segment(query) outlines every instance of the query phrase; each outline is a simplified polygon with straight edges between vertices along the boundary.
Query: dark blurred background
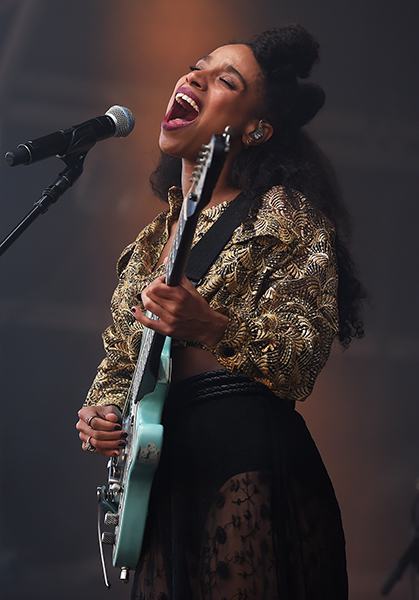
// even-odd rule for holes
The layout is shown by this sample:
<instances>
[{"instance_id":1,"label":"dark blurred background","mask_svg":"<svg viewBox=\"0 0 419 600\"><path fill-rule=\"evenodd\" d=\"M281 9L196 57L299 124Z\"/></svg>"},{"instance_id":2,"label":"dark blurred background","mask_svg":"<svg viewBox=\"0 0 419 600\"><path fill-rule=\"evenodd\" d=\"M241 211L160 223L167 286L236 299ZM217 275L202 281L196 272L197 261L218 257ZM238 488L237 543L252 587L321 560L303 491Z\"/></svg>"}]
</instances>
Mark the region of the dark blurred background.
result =
<instances>
[{"instance_id":1,"label":"dark blurred background","mask_svg":"<svg viewBox=\"0 0 419 600\"><path fill-rule=\"evenodd\" d=\"M418 396L419 338L417 239L419 134L418 45L419 4L412 0L353 0L349 2L298 0L113 0L4 0L0 2L0 155L26 141L102 114L115 103L130 107L138 124L128 139L111 139L97 145L87 156L83 177L0 258L0 352L1 432L0 595L5 600L123 599L130 595L111 566L112 589L108 592L102 584L96 537L96 486L106 482L106 460L83 453L73 424L103 353L100 334L109 323L109 300L116 282L114 265L121 251L163 206L149 191L148 176L155 163L160 122L175 81L200 56L233 39L239 41L272 26L297 21L319 36L323 58L312 77L326 89L327 104L310 128L335 164L354 223L353 252L362 278L372 297L366 312L366 337L345 352L336 347L310 398L301 408L328 468L341 506L347 539L351 600L379 599L381 587L412 539L411 508L416 499L419 470L419 400ZM0 160L0 240L19 222L62 168L61 160L51 159L32 166L11 168ZM389 594L395 600L412 597L410 570ZM416 590L416 573L413 569L412 588Z\"/></svg>"}]
</instances>

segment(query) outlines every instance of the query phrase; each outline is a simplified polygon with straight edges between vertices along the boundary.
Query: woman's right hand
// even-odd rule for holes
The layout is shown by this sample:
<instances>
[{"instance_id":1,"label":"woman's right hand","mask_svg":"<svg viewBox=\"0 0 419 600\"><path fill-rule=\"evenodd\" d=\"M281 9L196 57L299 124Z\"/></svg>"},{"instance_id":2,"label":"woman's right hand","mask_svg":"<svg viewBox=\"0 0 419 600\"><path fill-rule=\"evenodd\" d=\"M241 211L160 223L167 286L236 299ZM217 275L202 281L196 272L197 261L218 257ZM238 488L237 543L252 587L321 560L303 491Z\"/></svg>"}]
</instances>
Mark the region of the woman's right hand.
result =
<instances>
[{"instance_id":1,"label":"woman's right hand","mask_svg":"<svg viewBox=\"0 0 419 600\"><path fill-rule=\"evenodd\" d=\"M122 430L121 425L122 417L121 412L117 407L113 406L88 406L84 407L78 412L79 420L76 425L82 444L83 450L106 456L117 456L122 448L125 447L125 441L127 437L128 433Z\"/></svg>"}]
</instances>

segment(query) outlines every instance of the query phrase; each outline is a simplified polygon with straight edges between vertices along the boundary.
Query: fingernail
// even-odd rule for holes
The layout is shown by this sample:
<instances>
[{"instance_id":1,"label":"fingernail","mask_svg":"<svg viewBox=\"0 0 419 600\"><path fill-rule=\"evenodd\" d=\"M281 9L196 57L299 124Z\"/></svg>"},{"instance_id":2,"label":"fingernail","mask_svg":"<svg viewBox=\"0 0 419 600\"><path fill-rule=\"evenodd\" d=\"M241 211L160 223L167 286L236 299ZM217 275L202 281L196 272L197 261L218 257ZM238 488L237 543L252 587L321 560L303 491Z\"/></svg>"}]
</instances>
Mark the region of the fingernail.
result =
<instances>
[{"instance_id":1,"label":"fingernail","mask_svg":"<svg viewBox=\"0 0 419 600\"><path fill-rule=\"evenodd\" d=\"M132 307L131 310L132 313L135 314L136 314L136 307Z\"/></svg>"},{"instance_id":2,"label":"fingernail","mask_svg":"<svg viewBox=\"0 0 419 600\"><path fill-rule=\"evenodd\" d=\"M124 441L120 441L118 444L118 446L122 448L126 446L126 443Z\"/></svg>"},{"instance_id":3,"label":"fingernail","mask_svg":"<svg viewBox=\"0 0 419 600\"><path fill-rule=\"evenodd\" d=\"M122 429L121 424L120 426L119 424L115 426L114 429L116 431L118 431Z\"/></svg>"},{"instance_id":4,"label":"fingernail","mask_svg":"<svg viewBox=\"0 0 419 600\"><path fill-rule=\"evenodd\" d=\"M122 432L121 434L121 438L124 439L126 439L128 437L128 433L126 432Z\"/></svg>"}]
</instances>

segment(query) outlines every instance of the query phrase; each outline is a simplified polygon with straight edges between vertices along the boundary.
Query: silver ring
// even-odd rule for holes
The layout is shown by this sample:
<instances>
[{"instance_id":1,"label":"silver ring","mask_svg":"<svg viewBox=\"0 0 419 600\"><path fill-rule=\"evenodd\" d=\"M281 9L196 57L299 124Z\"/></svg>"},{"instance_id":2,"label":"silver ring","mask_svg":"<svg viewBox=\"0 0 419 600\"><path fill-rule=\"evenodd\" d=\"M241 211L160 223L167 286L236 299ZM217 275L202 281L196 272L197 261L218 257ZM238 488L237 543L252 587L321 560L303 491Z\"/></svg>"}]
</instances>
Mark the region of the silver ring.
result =
<instances>
[{"instance_id":1,"label":"silver ring","mask_svg":"<svg viewBox=\"0 0 419 600\"><path fill-rule=\"evenodd\" d=\"M85 449L90 452L94 452L93 453L96 451L96 447L93 446L90 441L92 436L89 436L89 437L85 443Z\"/></svg>"},{"instance_id":2,"label":"silver ring","mask_svg":"<svg viewBox=\"0 0 419 600\"><path fill-rule=\"evenodd\" d=\"M91 422L96 416L97 418L97 415L93 415L89 417L86 419L86 423L91 429Z\"/></svg>"}]
</instances>

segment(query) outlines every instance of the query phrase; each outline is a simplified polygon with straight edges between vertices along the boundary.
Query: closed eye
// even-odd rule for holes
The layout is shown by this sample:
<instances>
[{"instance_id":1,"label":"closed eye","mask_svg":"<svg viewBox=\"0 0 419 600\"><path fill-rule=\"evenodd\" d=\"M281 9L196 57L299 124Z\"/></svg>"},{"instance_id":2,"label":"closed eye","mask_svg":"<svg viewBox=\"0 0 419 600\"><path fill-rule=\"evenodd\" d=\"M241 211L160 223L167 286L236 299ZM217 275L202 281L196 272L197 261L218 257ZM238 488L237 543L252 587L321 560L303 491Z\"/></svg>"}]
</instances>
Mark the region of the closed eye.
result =
<instances>
[{"instance_id":1,"label":"closed eye","mask_svg":"<svg viewBox=\"0 0 419 600\"><path fill-rule=\"evenodd\" d=\"M218 78L230 88L230 89L235 90L237 89L237 86L235 82L230 79L223 77ZM202 70L202 68L195 65L193 67L192 64L189 68L191 73L192 72L198 71Z\"/></svg>"},{"instance_id":2,"label":"closed eye","mask_svg":"<svg viewBox=\"0 0 419 600\"><path fill-rule=\"evenodd\" d=\"M232 82L231 81L226 79L227 78L220 77L220 80L228 86L229 88L234 90L237 89L236 85Z\"/></svg>"}]
</instances>

